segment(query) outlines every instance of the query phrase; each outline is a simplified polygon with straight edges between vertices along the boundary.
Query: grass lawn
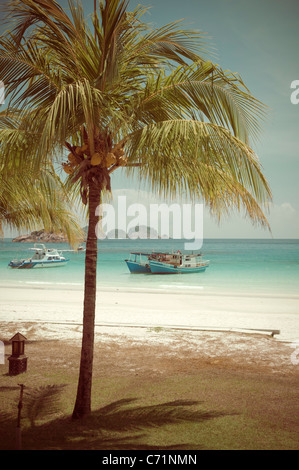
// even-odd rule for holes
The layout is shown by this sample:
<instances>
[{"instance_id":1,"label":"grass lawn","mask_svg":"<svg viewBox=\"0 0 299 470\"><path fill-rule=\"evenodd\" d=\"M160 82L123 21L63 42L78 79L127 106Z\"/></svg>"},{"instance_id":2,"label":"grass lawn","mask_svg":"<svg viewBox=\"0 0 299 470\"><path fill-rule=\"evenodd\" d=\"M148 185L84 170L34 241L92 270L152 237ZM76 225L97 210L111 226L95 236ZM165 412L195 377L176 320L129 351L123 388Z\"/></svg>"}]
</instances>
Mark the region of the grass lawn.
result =
<instances>
[{"instance_id":1,"label":"grass lawn","mask_svg":"<svg viewBox=\"0 0 299 470\"><path fill-rule=\"evenodd\" d=\"M274 372L266 367L243 367L226 359L211 360L190 352L188 356L173 354L168 347L112 342L97 342L95 350L92 412L89 417L81 421L72 421L71 416L76 394L80 348L79 342L68 340L35 340L27 343L28 368L27 372L14 377L8 375L8 362L0 367L0 409L1 415L0 446L2 450L15 448L15 433L20 383L25 385L21 424L23 449L47 450L62 449L127 450L152 449L218 450L275 449L298 450L298 372L288 373L283 370ZM44 392L51 386L51 391L58 390L56 408L43 410L41 397L36 391ZM34 411L28 412L29 397L35 389ZM6 343L6 359L10 354L11 346Z\"/></svg>"}]
</instances>

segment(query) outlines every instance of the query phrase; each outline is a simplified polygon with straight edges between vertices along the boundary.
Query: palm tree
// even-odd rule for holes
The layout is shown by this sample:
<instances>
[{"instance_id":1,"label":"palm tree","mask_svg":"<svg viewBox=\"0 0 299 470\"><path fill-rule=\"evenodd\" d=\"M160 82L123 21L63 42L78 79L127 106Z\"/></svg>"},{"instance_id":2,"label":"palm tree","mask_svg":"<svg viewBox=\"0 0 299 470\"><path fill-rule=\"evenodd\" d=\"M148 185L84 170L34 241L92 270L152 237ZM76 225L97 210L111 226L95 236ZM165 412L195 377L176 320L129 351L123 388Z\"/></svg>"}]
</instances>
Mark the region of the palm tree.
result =
<instances>
[{"instance_id":1,"label":"palm tree","mask_svg":"<svg viewBox=\"0 0 299 470\"><path fill-rule=\"evenodd\" d=\"M5 226L19 230L23 229L32 230L38 226L42 227L47 231L62 232L68 239L70 244L75 247L84 237L84 233L71 209L71 201L60 178L54 169L53 165L50 161L37 170L31 161L27 160L26 165L22 165L22 171L18 172L20 154L16 149L16 145L10 145L9 138L23 133L20 129L20 119L14 115L7 116L7 111L1 111L0 116L0 147L1 151L0 156L0 236L3 236ZM3 147L11 148L10 163L2 159Z\"/></svg>"},{"instance_id":2,"label":"palm tree","mask_svg":"<svg viewBox=\"0 0 299 470\"><path fill-rule=\"evenodd\" d=\"M261 121L265 114L265 107L251 95L240 77L207 60L208 49L202 33L184 29L179 21L153 30L141 20L147 9L140 6L130 13L125 0L108 0L99 3L99 18L95 10L92 20L92 30L85 18L81 3L69 0L69 15L56 2L48 0L13 0L10 9L11 33L2 37L0 43L0 65L8 93L11 98L10 109L18 109L25 135L14 137L13 144L19 148L23 157L20 165L29 157L38 167L45 159L68 150L67 161L61 164L68 174L67 188L79 191L83 202L88 208L89 225L86 248L82 351L77 396L73 414L74 419L90 413L96 292L97 240L95 230L98 219L96 210L104 193L111 191L111 179L113 172L125 166L129 173L136 173L141 181L150 182L153 190L178 197L184 193L207 204L214 215L219 217L233 208L244 209L253 222L269 227L262 208L272 197L257 157L251 147L260 130ZM3 159L9 159L9 152L4 149ZM28 155L26 144L31 150Z\"/></svg>"}]
</instances>

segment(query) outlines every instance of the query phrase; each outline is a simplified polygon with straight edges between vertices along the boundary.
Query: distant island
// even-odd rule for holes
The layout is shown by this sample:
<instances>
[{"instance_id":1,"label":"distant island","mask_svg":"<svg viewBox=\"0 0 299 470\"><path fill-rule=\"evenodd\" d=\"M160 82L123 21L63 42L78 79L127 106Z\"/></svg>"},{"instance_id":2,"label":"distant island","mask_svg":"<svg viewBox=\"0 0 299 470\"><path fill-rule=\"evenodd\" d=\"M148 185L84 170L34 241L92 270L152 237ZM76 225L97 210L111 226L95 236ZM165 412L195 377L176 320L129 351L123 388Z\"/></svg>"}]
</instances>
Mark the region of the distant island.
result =
<instances>
[{"instance_id":1,"label":"distant island","mask_svg":"<svg viewBox=\"0 0 299 470\"><path fill-rule=\"evenodd\" d=\"M127 233L123 230L119 229L111 230L107 233L101 231L97 234L99 239L159 239L161 238L158 234L156 230L148 226L136 226L132 228Z\"/></svg>"},{"instance_id":2,"label":"distant island","mask_svg":"<svg viewBox=\"0 0 299 470\"><path fill-rule=\"evenodd\" d=\"M131 228L128 233L122 230L117 229L109 231L108 234L102 233L98 233L98 238L101 239L159 239L161 238L155 230L150 227L146 226L136 226L135 228ZM61 233L47 232L43 229L38 231L34 231L29 234L19 236L13 239L12 242L37 243L68 243L67 238ZM83 227L83 231L87 234L88 230L87 226Z\"/></svg>"},{"instance_id":3,"label":"distant island","mask_svg":"<svg viewBox=\"0 0 299 470\"><path fill-rule=\"evenodd\" d=\"M68 241L66 237L61 233L47 232L43 229L38 231L34 231L29 234L19 236L13 239L12 242L16 242L35 243L39 242L44 243L68 243Z\"/></svg>"}]
</instances>

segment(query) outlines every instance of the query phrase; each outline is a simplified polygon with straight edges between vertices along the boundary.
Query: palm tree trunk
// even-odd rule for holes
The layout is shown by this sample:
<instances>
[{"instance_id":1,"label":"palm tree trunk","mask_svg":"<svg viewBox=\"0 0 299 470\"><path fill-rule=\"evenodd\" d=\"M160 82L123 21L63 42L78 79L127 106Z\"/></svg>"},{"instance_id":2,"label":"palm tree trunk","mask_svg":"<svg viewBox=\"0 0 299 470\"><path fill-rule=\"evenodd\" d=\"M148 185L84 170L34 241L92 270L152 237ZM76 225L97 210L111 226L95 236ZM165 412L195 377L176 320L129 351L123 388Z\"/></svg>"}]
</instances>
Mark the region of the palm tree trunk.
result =
<instances>
[{"instance_id":1,"label":"palm tree trunk","mask_svg":"<svg viewBox=\"0 0 299 470\"><path fill-rule=\"evenodd\" d=\"M101 200L101 192L98 185L94 184L90 184L89 189L89 222L87 239L86 244L85 271L84 303L82 344L79 379L78 384L77 395L72 417L75 419L82 418L91 412L91 398L92 378L93 362L94 340L95 307L96 303L97 253L97 244L96 225L98 221L98 216L96 216L96 209Z\"/></svg>"}]
</instances>

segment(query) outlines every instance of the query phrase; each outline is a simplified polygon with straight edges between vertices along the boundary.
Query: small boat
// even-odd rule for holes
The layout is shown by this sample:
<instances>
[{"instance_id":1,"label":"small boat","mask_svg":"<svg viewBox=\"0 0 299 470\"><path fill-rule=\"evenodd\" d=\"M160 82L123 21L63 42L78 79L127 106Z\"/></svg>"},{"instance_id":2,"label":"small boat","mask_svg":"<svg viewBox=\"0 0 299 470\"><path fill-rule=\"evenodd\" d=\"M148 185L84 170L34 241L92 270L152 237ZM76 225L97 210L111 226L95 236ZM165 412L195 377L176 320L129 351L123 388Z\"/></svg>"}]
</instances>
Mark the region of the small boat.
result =
<instances>
[{"instance_id":1,"label":"small boat","mask_svg":"<svg viewBox=\"0 0 299 470\"><path fill-rule=\"evenodd\" d=\"M46 249L45 245L41 244L35 244L34 247L29 249L36 251L31 258L18 260L12 260L8 265L9 267L17 269L23 269L44 268L57 267L66 265L69 260L62 256L62 254L56 249Z\"/></svg>"},{"instance_id":2,"label":"small boat","mask_svg":"<svg viewBox=\"0 0 299 470\"><path fill-rule=\"evenodd\" d=\"M202 261L202 254L192 254L184 255L179 251L170 253L158 252L148 253L132 252L129 259L125 260L131 273L173 274L186 273L194 273L204 271L209 265L209 261Z\"/></svg>"},{"instance_id":3,"label":"small boat","mask_svg":"<svg viewBox=\"0 0 299 470\"><path fill-rule=\"evenodd\" d=\"M131 273L151 273L150 265L149 264L149 260L157 259L160 260L171 260L172 254L168 253L155 252L149 253L135 252L130 253L130 258L125 260L129 269Z\"/></svg>"},{"instance_id":4,"label":"small boat","mask_svg":"<svg viewBox=\"0 0 299 470\"><path fill-rule=\"evenodd\" d=\"M173 255L171 261L154 260L156 259L149 260L150 269L153 274L176 274L193 273L204 272L209 265L209 260L202 261L202 254L192 254L184 255L179 252Z\"/></svg>"},{"instance_id":5,"label":"small boat","mask_svg":"<svg viewBox=\"0 0 299 470\"><path fill-rule=\"evenodd\" d=\"M77 253L80 252L85 252L86 250L84 246L80 245L77 249L70 249L64 250L60 250L60 253L67 252Z\"/></svg>"},{"instance_id":6,"label":"small boat","mask_svg":"<svg viewBox=\"0 0 299 470\"><path fill-rule=\"evenodd\" d=\"M130 253L130 258L125 260L129 269L131 273L151 273L151 271L149 266L148 257L151 255L146 253L145 253L134 252Z\"/></svg>"}]
</instances>

